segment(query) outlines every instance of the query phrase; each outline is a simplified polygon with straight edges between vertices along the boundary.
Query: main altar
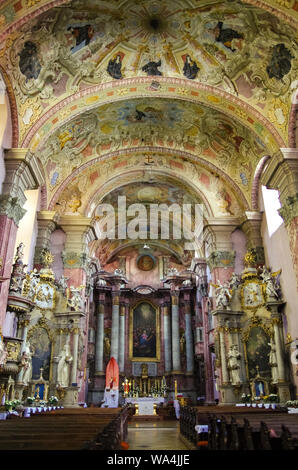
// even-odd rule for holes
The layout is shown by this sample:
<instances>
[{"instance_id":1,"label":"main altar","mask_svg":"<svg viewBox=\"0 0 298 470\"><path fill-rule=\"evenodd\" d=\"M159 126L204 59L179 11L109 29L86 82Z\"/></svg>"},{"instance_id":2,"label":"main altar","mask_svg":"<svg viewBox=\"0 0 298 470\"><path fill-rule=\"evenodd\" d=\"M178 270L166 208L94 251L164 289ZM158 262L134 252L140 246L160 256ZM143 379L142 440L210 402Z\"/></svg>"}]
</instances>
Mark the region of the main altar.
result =
<instances>
[{"instance_id":1,"label":"main altar","mask_svg":"<svg viewBox=\"0 0 298 470\"><path fill-rule=\"evenodd\" d=\"M136 410L135 415L156 415L156 407L157 405L162 403L163 405L166 401L166 398L162 397L138 397L140 398L133 397L129 397L125 399L125 404L131 404L135 405Z\"/></svg>"}]
</instances>

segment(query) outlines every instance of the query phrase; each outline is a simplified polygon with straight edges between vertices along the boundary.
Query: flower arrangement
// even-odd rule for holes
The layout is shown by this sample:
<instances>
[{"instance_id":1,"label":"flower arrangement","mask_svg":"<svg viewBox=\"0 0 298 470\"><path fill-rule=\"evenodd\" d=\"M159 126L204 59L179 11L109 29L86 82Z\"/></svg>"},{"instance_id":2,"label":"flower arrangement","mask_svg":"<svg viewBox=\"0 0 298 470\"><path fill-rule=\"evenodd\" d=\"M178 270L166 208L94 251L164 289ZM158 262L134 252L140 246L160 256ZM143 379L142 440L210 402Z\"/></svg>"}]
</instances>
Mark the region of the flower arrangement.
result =
<instances>
[{"instance_id":1,"label":"flower arrangement","mask_svg":"<svg viewBox=\"0 0 298 470\"><path fill-rule=\"evenodd\" d=\"M58 402L58 398L55 396L51 396L50 398L49 396L48 402L52 405L56 405Z\"/></svg>"},{"instance_id":2,"label":"flower arrangement","mask_svg":"<svg viewBox=\"0 0 298 470\"><path fill-rule=\"evenodd\" d=\"M294 408L298 408L298 400L290 400L286 402L286 406L289 407Z\"/></svg>"},{"instance_id":3,"label":"flower arrangement","mask_svg":"<svg viewBox=\"0 0 298 470\"><path fill-rule=\"evenodd\" d=\"M265 401L266 401L270 403L277 403L279 400L279 398L277 394L269 394L271 395L267 396Z\"/></svg>"},{"instance_id":4,"label":"flower arrangement","mask_svg":"<svg viewBox=\"0 0 298 470\"><path fill-rule=\"evenodd\" d=\"M47 402L43 400L42 399L39 403L40 406L46 406L47 404Z\"/></svg>"},{"instance_id":5,"label":"flower arrangement","mask_svg":"<svg viewBox=\"0 0 298 470\"><path fill-rule=\"evenodd\" d=\"M20 400L9 400L5 401L5 407L7 411L11 411L15 409L19 406L21 405L21 404Z\"/></svg>"},{"instance_id":6,"label":"flower arrangement","mask_svg":"<svg viewBox=\"0 0 298 470\"><path fill-rule=\"evenodd\" d=\"M29 405L32 405L35 400L35 397L29 396L31 397L27 397L27 401Z\"/></svg>"},{"instance_id":7,"label":"flower arrangement","mask_svg":"<svg viewBox=\"0 0 298 470\"><path fill-rule=\"evenodd\" d=\"M251 395L249 394L247 394L243 393L241 397L242 403L250 403L251 399Z\"/></svg>"}]
</instances>

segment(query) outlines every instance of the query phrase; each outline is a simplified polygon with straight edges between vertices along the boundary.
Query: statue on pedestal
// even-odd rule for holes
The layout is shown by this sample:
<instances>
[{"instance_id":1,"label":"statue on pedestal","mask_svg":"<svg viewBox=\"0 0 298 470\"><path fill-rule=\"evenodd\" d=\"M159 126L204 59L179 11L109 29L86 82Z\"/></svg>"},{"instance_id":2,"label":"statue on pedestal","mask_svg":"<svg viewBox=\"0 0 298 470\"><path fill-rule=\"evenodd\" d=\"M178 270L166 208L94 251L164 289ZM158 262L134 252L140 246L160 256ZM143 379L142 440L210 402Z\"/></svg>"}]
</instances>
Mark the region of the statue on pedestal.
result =
<instances>
[{"instance_id":1,"label":"statue on pedestal","mask_svg":"<svg viewBox=\"0 0 298 470\"><path fill-rule=\"evenodd\" d=\"M76 288L72 286L71 285L70 289L72 296L68 301L68 306L72 308L75 311L80 311L84 309L84 299L82 296L81 290L85 287L83 286L81 286Z\"/></svg>"},{"instance_id":2,"label":"statue on pedestal","mask_svg":"<svg viewBox=\"0 0 298 470\"><path fill-rule=\"evenodd\" d=\"M228 366L231 372L231 381L233 385L238 385L241 383L240 374L240 363L241 355L238 350L237 345L232 345L228 353Z\"/></svg>"},{"instance_id":3,"label":"statue on pedestal","mask_svg":"<svg viewBox=\"0 0 298 470\"><path fill-rule=\"evenodd\" d=\"M26 347L22 354L21 361L21 370L19 378L19 382L25 385L28 385L32 377L32 356L33 354L30 348L30 345L27 343Z\"/></svg>"},{"instance_id":4,"label":"statue on pedestal","mask_svg":"<svg viewBox=\"0 0 298 470\"><path fill-rule=\"evenodd\" d=\"M273 341L273 340L267 344L271 347L271 349L269 355L269 363L271 367L272 377L272 383L275 384L278 382L278 373L277 364L276 347Z\"/></svg>"},{"instance_id":5,"label":"statue on pedestal","mask_svg":"<svg viewBox=\"0 0 298 470\"><path fill-rule=\"evenodd\" d=\"M58 357L57 379L57 381L60 387L68 387L69 385L69 373L70 365L73 360L72 356L71 356L69 344L65 344L63 348Z\"/></svg>"},{"instance_id":6,"label":"statue on pedestal","mask_svg":"<svg viewBox=\"0 0 298 470\"><path fill-rule=\"evenodd\" d=\"M280 287L277 280L277 276L281 273L281 270L278 271L274 273L271 273L265 266L260 276L262 278L265 285L265 291L268 298L274 298L275 300L279 300L281 296L280 293Z\"/></svg>"},{"instance_id":7,"label":"statue on pedestal","mask_svg":"<svg viewBox=\"0 0 298 470\"><path fill-rule=\"evenodd\" d=\"M215 293L216 299L216 308L221 309L229 309L229 306L232 295L231 290L228 283L226 282L222 285L220 281L218 280L216 285L212 284L216 289Z\"/></svg>"}]
</instances>

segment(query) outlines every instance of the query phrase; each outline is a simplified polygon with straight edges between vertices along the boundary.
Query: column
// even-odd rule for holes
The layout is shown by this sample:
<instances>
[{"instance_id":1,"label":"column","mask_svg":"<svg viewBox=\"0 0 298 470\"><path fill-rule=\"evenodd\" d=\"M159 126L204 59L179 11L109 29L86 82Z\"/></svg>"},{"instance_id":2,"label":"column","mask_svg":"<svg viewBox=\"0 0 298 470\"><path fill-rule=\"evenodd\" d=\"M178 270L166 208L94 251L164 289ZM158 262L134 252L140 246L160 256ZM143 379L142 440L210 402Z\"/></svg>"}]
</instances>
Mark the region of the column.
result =
<instances>
[{"instance_id":1,"label":"column","mask_svg":"<svg viewBox=\"0 0 298 470\"><path fill-rule=\"evenodd\" d=\"M276 347L277 364L278 370L278 380L284 382L285 380L285 371L284 360L283 347L281 342L280 331L281 320L278 318L273 318L274 336L274 340Z\"/></svg>"},{"instance_id":2,"label":"column","mask_svg":"<svg viewBox=\"0 0 298 470\"><path fill-rule=\"evenodd\" d=\"M50 249L50 238L52 233L56 227L56 223L58 219L58 216L55 211L38 211L37 214L38 231L36 241L34 259L34 267L40 270L41 264L40 256L43 249Z\"/></svg>"},{"instance_id":3,"label":"column","mask_svg":"<svg viewBox=\"0 0 298 470\"><path fill-rule=\"evenodd\" d=\"M124 372L124 368L125 350L125 315L126 307L124 303L121 303L120 307L119 328L119 372L122 373Z\"/></svg>"},{"instance_id":4,"label":"column","mask_svg":"<svg viewBox=\"0 0 298 470\"><path fill-rule=\"evenodd\" d=\"M173 364L172 370L172 374L181 373L181 369L180 346L179 323L179 291L171 291L172 311L172 366Z\"/></svg>"},{"instance_id":5,"label":"column","mask_svg":"<svg viewBox=\"0 0 298 470\"><path fill-rule=\"evenodd\" d=\"M38 166L36 158L29 153L27 149L11 149L5 151L5 178L2 187L2 193L0 196L0 225L1 229L0 234L0 277L9 278L11 271L14 255L14 249L19 222L25 213L23 206L26 200L24 192L29 189L36 189L43 183L43 178ZM5 317L9 285L9 280L0 284L0 325L3 325Z\"/></svg>"},{"instance_id":6,"label":"column","mask_svg":"<svg viewBox=\"0 0 298 470\"><path fill-rule=\"evenodd\" d=\"M185 315L185 329L186 351L186 370L187 374L191 375L193 374L194 364L194 357L193 340L191 320L191 312L190 297L190 293L184 293Z\"/></svg>"},{"instance_id":7,"label":"column","mask_svg":"<svg viewBox=\"0 0 298 470\"><path fill-rule=\"evenodd\" d=\"M120 291L116 290L112 292L112 320L111 343L111 351L110 358L114 357L118 364L119 356L119 301Z\"/></svg>"},{"instance_id":8,"label":"column","mask_svg":"<svg viewBox=\"0 0 298 470\"><path fill-rule=\"evenodd\" d=\"M104 341L104 319L105 307L104 309L105 301L105 293L100 294L100 300L98 305L97 318L96 336L95 355L95 375L104 375L103 361Z\"/></svg>"},{"instance_id":9,"label":"column","mask_svg":"<svg viewBox=\"0 0 298 470\"><path fill-rule=\"evenodd\" d=\"M163 315L164 345L165 368L165 373L169 374L171 370L171 338L170 323L169 308L169 304L165 302L162 306L163 311Z\"/></svg>"},{"instance_id":10,"label":"column","mask_svg":"<svg viewBox=\"0 0 298 470\"><path fill-rule=\"evenodd\" d=\"M72 329L73 337L73 342L72 353L73 357L71 375L70 385L72 386L76 386L77 384L77 374L78 354L78 347L79 331L80 331L78 327L76 327Z\"/></svg>"},{"instance_id":11,"label":"column","mask_svg":"<svg viewBox=\"0 0 298 470\"><path fill-rule=\"evenodd\" d=\"M208 255L207 262L211 272L213 282L216 283L217 279L223 282L229 280L234 269L235 251L234 253L231 237L232 232L239 226L240 219L233 217L228 217L226 218L209 218L206 226L206 230L209 237L208 241L210 248Z\"/></svg>"},{"instance_id":12,"label":"column","mask_svg":"<svg viewBox=\"0 0 298 470\"><path fill-rule=\"evenodd\" d=\"M247 237L247 251L253 251L255 255L255 265L257 266L265 264L265 257L262 237L261 234L262 213L258 211L246 211L245 214L246 220L242 224L241 228Z\"/></svg>"}]
</instances>

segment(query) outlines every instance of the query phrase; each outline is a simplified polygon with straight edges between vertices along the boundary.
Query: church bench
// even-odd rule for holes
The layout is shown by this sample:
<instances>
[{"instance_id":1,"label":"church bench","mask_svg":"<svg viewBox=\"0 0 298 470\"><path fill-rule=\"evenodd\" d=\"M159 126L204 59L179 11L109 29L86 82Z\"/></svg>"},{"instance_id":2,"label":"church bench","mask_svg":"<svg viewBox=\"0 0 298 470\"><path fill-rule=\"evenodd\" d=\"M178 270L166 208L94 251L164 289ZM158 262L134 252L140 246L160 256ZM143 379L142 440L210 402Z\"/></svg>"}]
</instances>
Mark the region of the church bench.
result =
<instances>
[{"instance_id":1,"label":"church bench","mask_svg":"<svg viewBox=\"0 0 298 470\"><path fill-rule=\"evenodd\" d=\"M126 440L127 436L127 422L130 411L129 407L125 407L121 409L97 410L84 413L85 409L79 410L57 410L61 413L56 413L56 409L51 415L37 416L32 419L7 420L0 423L0 450L22 449L43 450L61 450L102 449L113 450L120 449L121 441Z\"/></svg>"}]
</instances>

